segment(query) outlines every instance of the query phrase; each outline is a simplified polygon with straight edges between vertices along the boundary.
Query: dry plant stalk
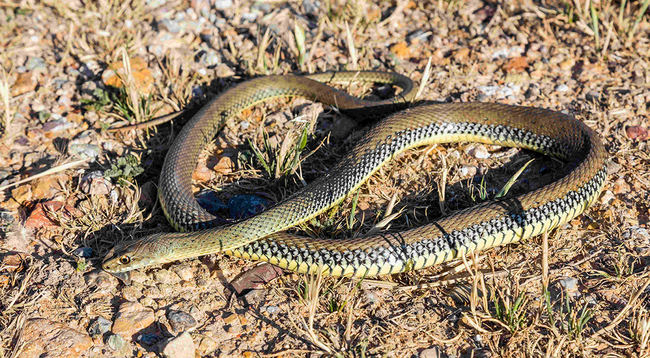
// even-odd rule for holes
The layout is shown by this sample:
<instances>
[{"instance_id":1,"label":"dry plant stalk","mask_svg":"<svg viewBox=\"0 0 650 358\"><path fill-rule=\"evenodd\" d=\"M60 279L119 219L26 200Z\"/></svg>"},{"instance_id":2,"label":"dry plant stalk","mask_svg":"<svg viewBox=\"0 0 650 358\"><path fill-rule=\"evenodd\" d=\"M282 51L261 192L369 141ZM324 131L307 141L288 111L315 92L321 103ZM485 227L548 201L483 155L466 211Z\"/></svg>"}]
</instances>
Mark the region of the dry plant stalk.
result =
<instances>
[{"instance_id":1,"label":"dry plant stalk","mask_svg":"<svg viewBox=\"0 0 650 358\"><path fill-rule=\"evenodd\" d=\"M5 72L4 68L0 67L0 100L3 106L2 121L2 129L4 135L8 134L9 127L12 119L10 103L9 104L10 96L9 85L6 72Z\"/></svg>"}]
</instances>

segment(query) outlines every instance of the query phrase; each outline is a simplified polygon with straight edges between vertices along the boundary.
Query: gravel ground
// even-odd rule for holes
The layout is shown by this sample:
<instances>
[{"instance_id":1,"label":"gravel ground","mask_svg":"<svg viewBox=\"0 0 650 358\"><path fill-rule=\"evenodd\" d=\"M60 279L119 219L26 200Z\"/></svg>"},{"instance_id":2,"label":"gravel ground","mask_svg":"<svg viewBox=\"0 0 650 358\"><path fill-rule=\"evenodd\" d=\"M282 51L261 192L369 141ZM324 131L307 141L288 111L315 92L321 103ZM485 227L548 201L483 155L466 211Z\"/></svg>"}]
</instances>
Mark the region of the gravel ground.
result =
<instances>
[{"instance_id":1,"label":"gravel ground","mask_svg":"<svg viewBox=\"0 0 650 358\"><path fill-rule=\"evenodd\" d=\"M650 194L650 47L648 1L474 1L260 1L216 0L168 1L38 1L0 2L0 190L0 357L84 356L191 357L200 356L280 357L333 355L340 356L500 357L505 356L650 356L650 236L648 232ZM602 135L609 154L607 185L594 205L578 218L547 235L469 257L466 262L363 281L303 276L218 254L135 271L129 286L100 270L101 258L116 242L171 229L156 202L156 185L164 154L183 123L209 99L240 82L259 75L360 69L390 70L407 75L419 85L424 80L420 99L447 102L483 101L545 107L573 114ZM204 205L232 218L249 214L282 199L325 172L349 150L365 129L327 106L300 100L279 100L247 110L228 125L205 150L193 176L198 197ZM312 236L339 237L364 234L394 211L391 229L402 230L492 197L527 160L535 159L512 189L512 194L528 191L553 180L559 164L534 153L476 144L420 147L400 155L339 207L297 230ZM174 120L147 129L112 130L167 115ZM351 86L344 88L356 95L378 96L392 89ZM250 281L252 276L265 275L270 282L255 287ZM306 148L299 147L303 134L309 138Z\"/></svg>"}]
</instances>

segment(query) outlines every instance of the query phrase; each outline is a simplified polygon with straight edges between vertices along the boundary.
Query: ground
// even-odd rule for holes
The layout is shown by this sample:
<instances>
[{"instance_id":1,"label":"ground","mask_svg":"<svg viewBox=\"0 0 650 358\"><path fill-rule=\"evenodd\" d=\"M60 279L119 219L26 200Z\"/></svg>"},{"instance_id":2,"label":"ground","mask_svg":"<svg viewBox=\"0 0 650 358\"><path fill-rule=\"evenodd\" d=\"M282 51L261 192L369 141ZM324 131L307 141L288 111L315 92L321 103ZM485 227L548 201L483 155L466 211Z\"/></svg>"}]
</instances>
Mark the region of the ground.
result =
<instances>
[{"instance_id":1,"label":"ground","mask_svg":"<svg viewBox=\"0 0 650 358\"><path fill-rule=\"evenodd\" d=\"M348 356L497 357L506 356L650 356L649 274L650 124L650 26L647 1L435 1L249 1L230 0L38 1L0 2L0 129L0 357L75 356ZM483 101L542 107L570 113L599 133L607 147L609 176L603 192L585 214L549 234L468 257L462 262L370 280L322 278L275 271L269 266L217 254L135 271L130 286L101 271L101 259L115 243L154 232L172 231L156 201L156 186L165 152L184 123L211 98L245 80L262 75L359 69L396 71L411 78L421 90L418 99L447 102ZM220 199L224 216L278 202L330 169L367 129L329 107L298 99L274 101L248 110L227 125L204 152L193 177L199 197L208 207ZM534 153L491 146L463 143L419 148L398 156L337 208L294 230L303 234L322 237L362 235L377 226L396 231L418 226L438 216L491 199L529 159L535 159L517 180L509 196L552 182L561 163ZM167 115L174 120L147 129L113 129ZM391 94L392 89L352 86L343 88L358 96ZM249 286L251 272L277 278L246 293L232 294Z\"/></svg>"}]
</instances>

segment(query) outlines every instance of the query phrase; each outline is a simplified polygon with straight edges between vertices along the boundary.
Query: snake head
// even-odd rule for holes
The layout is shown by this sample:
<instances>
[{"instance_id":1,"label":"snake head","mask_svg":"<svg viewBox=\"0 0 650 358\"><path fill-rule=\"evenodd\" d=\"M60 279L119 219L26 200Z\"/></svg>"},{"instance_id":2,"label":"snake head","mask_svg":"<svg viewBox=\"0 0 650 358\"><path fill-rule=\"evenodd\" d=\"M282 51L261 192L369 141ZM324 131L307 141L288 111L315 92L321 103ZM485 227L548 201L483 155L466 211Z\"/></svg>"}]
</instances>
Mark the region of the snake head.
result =
<instances>
[{"instance_id":1,"label":"snake head","mask_svg":"<svg viewBox=\"0 0 650 358\"><path fill-rule=\"evenodd\" d=\"M165 258L168 250L167 246L157 240L158 235L154 234L146 238L124 242L117 245L110 250L105 257L102 263L102 268L106 271L113 274L124 273L136 269L165 262Z\"/></svg>"}]
</instances>

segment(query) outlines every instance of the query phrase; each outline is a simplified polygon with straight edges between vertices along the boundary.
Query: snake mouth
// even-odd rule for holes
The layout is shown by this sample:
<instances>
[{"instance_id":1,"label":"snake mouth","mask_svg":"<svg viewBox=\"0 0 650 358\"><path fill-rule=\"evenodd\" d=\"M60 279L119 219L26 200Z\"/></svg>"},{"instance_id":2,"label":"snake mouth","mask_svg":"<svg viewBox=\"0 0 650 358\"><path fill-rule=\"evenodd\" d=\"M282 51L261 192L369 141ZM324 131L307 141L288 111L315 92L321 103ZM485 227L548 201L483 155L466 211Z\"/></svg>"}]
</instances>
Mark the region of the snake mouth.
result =
<instances>
[{"instance_id":1,"label":"snake mouth","mask_svg":"<svg viewBox=\"0 0 650 358\"><path fill-rule=\"evenodd\" d=\"M115 277L121 282L125 285L131 285L132 279L131 281L130 273L128 272L111 272L107 271L107 272Z\"/></svg>"}]
</instances>

